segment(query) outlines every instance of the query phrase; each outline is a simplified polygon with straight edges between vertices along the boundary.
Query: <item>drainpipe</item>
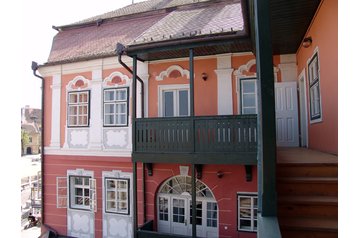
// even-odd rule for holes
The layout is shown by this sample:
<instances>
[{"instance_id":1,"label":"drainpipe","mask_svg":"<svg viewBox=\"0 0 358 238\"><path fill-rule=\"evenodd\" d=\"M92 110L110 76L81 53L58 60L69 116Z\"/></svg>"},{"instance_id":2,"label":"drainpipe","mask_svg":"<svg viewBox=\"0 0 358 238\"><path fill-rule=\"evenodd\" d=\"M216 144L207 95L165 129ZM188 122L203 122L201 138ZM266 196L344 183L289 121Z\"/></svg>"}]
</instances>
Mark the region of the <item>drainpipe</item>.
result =
<instances>
[{"instance_id":1,"label":"drainpipe","mask_svg":"<svg viewBox=\"0 0 358 238\"><path fill-rule=\"evenodd\" d=\"M125 47L125 46L119 43L117 43L116 50L116 52L118 56L118 60L121 65L133 75L133 71L129 68L129 66L124 63L121 58L124 53ZM141 86L141 118L144 118L144 83L142 79L137 75L136 74L136 79L140 82Z\"/></svg>"},{"instance_id":2,"label":"drainpipe","mask_svg":"<svg viewBox=\"0 0 358 238\"><path fill-rule=\"evenodd\" d=\"M32 63L31 67L33 71L34 76L40 78L42 82L41 91L42 96L41 97L41 123L42 121L41 130L41 216L42 224L45 224L44 207L44 160L45 162L44 155L44 124L45 126L44 115L44 78L36 73L39 67L37 62L32 61Z\"/></svg>"},{"instance_id":3,"label":"drainpipe","mask_svg":"<svg viewBox=\"0 0 358 238\"><path fill-rule=\"evenodd\" d=\"M142 163L142 178L143 198L143 211L144 223L146 223L146 196L145 177L145 163ZM129 66L124 63L121 58L124 53L125 49L125 46L119 43L117 43L116 50L116 52L118 56L118 62L128 71L133 75L133 71L131 70ZM135 73L136 80L137 80L140 82L141 86L141 118L144 118L144 83L142 79L136 74ZM133 123L132 128L134 125ZM135 113L137 112L132 112Z\"/></svg>"}]
</instances>

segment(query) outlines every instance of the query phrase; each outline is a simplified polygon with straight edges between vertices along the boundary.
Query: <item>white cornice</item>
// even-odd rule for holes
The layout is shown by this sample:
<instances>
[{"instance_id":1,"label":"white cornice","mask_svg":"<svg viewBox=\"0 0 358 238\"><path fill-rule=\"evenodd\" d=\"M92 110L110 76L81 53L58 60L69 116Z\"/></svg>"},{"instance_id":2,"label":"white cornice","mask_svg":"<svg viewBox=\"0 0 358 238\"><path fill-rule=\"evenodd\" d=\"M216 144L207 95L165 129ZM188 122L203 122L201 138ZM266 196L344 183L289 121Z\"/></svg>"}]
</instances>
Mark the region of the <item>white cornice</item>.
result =
<instances>
[{"instance_id":1,"label":"white cornice","mask_svg":"<svg viewBox=\"0 0 358 238\"><path fill-rule=\"evenodd\" d=\"M89 72L94 70L103 69L108 69L119 68L123 67L119 64L118 59L118 57L110 57L106 58L91 60L64 64L52 66L43 66L39 68L39 71L41 75L45 77L47 76L51 76L54 74L67 74L78 73ZM123 56L122 61L130 67L132 66L132 60L131 58L127 56Z\"/></svg>"},{"instance_id":2,"label":"white cornice","mask_svg":"<svg viewBox=\"0 0 358 238\"><path fill-rule=\"evenodd\" d=\"M110 150L100 151L96 150L84 149L62 149L47 147L45 147L44 154L47 155L63 155L84 156L92 156L113 157L131 157L131 151Z\"/></svg>"}]
</instances>

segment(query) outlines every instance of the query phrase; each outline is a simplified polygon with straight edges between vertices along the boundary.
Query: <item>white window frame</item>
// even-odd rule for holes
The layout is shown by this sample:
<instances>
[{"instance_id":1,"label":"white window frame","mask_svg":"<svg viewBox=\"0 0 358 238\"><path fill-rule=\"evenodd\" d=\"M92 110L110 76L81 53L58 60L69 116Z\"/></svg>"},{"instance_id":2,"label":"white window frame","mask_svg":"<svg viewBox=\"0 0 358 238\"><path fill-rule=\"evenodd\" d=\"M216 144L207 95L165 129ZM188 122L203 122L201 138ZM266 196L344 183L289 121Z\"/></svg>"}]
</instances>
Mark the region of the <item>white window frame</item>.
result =
<instances>
[{"instance_id":1,"label":"white window frame","mask_svg":"<svg viewBox=\"0 0 358 238\"><path fill-rule=\"evenodd\" d=\"M130 213L130 179L128 178L120 178L106 177L104 178L104 182L105 188L104 186L105 192L105 212L108 213L113 213L125 215L129 215ZM107 186L107 181L111 181L110 180L114 181L115 185L113 189L109 189ZM122 202L126 202L126 209L124 210L119 209L119 208L118 204ZM118 182L125 182L126 184L126 188L118 188L116 184L120 183ZM115 206L115 208L113 209L109 209L108 206L108 202L114 202ZM121 199L119 195L119 193L123 193L124 191L126 195L126 199ZM114 198L110 199L108 197L108 192L113 192L114 196Z\"/></svg>"},{"instance_id":2,"label":"white window frame","mask_svg":"<svg viewBox=\"0 0 358 238\"><path fill-rule=\"evenodd\" d=\"M67 202L68 196L67 189L68 191L67 183L67 177L56 177L56 183L57 187L56 192L56 197L57 201L56 206L58 208L67 208Z\"/></svg>"},{"instance_id":3,"label":"white window frame","mask_svg":"<svg viewBox=\"0 0 358 238\"><path fill-rule=\"evenodd\" d=\"M309 104L310 112L310 122L311 124L319 122L323 121L322 120L322 107L320 80L320 64L319 60L318 47L314 52L312 57L308 60L307 66L308 82L308 86L309 90L308 90L310 102ZM319 107L317 112L313 112L314 109L315 111L315 107L312 105L316 100L317 102ZM318 92L318 95L313 93L314 88L317 88Z\"/></svg>"},{"instance_id":4,"label":"white window frame","mask_svg":"<svg viewBox=\"0 0 358 238\"><path fill-rule=\"evenodd\" d=\"M179 115L179 91L186 90L188 91L188 115L186 116L190 116L190 88L189 84L178 84L174 85L162 85L158 86L158 99L159 105L158 116L160 117L164 117L164 110L163 93L167 91L174 91L173 99L174 109L174 116L172 117L178 117Z\"/></svg>"},{"instance_id":5,"label":"white window frame","mask_svg":"<svg viewBox=\"0 0 358 238\"><path fill-rule=\"evenodd\" d=\"M89 125L89 119L90 112L89 114L90 108L90 91L88 90L84 90L82 91L72 91L68 92L67 113L67 127L88 127ZM76 95L78 100L79 100L81 94L85 94L87 98L87 101L83 102L78 102L80 101L75 102L71 102L71 95ZM87 113L85 113L79 114L80 108L85 108L87 109ZM80 118L83 117L87 118L86 123L80 123ZM70 114L71 110L71 108L76 108L76 114ZM70 117L75 117L75 121L77 121L73 124L72 125L71 122Z\"/></svg>"},{"instance_id":6,"label":"white window frame","mask_svg":"<svg viewBox=\"0 0 358 238\"><path fill-rule=\"evenodd\" d=\"M96 193L96 180L91 178L90 176L74 175L69 175L68 179L69 189L69 204L68 204L70 209L86 210L95 212L97 208ZM80 197L81 196L82 197L82 201L85 201L81 204L76 204L76 197ZM78 196L76 196L75 192L76 188L78 189L82 189L82 195ZM75 178L82 179L82 184L75 184ZM88 185L85 181L85 179L88 179ZM86 206L86 199L88 199L88 203ZM86 190L88 190L88 195L86 195Z\"/></svg>"},{"instance_id":7,"label":"white window frame","mask_svg":"<svg viewBox=\"0 0 358 238\"><path fill-rule=\"evenodd\" d=\"M258 205L258 198L257 193L239 193L237 194L238 212L238 225L237 227L239 231L246 231L253 232L257 232L257 215L256 215L256 219L254 215L256 210L256 214L257 214L258 208L257 203ZM250 211L250 218L241 218L241 215L240 210L243 209L249 209ZM241 206L240 201L241 198L249 198L250 200L250 206ZM250 221L250 228L242 228L240 225L240 221L243 220ZM254 205L254 201L256 198L256 206ZM256 222L256 227L255 224L255 220Z\"/></svg>"},{"instance_id":8,"label":"white window frame","mask_svg":"<svg viewBox=\"0 0 358 238\"><path fill-rule=\"evenodd\" d=\"M129 91L129 87L120 87L116 88L107 88L103 90L103 126L116 127L124 127L128 126L128 119ZM109 91L113 91L115 95L119 93L121 91L125 91L127 97L123 100L117 99L119 100L113 99L115 100L106 100L106 92L111 92ZM110 104L114 105L114 113L106 113L105 109L106 105L112 105ZM125 123L116 123L116 118L120 116L125 114ZM124 104L125 106L125 113L123 113L116 111L117 105L122 105ZM113 119L114 123L107 123L106 120L106 116L111 116L115 117Z\"/></svg>"},{"instance_id":9,"label":"white window frame","mask_svg":"<svg viewBox=\"0 0 358 238\"><path fill-rule=\"evenodd\" d=\"M240 114L247 114L245 113L244 112L244 108L254 108L252 107L245 107L244 104L244 95L250 94L254 94L255 98L255 113L253 114L257 114L258 112L258 107L257 90L257 78L252 77L248 77L246 78L240 78L239 83L240 81ZM254 82L255 88L255 92L253 93L244 93L243 86L243 82L247 81L245 82L249 82L248 81Z\"/></svg>"}]
</instances>

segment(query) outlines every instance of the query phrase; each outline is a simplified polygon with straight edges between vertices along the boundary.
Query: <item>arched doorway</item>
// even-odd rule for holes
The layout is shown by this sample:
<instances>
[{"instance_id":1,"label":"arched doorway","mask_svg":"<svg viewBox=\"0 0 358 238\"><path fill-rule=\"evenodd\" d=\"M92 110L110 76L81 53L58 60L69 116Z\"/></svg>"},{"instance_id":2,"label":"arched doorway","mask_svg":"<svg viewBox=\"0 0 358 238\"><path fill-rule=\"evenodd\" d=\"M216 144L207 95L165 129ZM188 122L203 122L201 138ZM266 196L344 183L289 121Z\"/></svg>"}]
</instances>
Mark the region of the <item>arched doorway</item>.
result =
<instances>
[{"instance_id":1,"label":"arched doorway","mask_svg":"<svg viewBox=\"0 0 358 238\"><path fill-rule=\"evenodd\" d=\"M191 190L191 176L174 176L163 183L157 194L157 207L158 231L168 233L183 235L191 235L192 231L192 213ZM212 191L204 183L197 179L196 184L196 205L197 213L196 222L197 226L196 228L198 237L218 237L218 206Z\"/></svg>"},{"instance_id":2,"label":"arched doorway","mask_svg":"<svg viewBox=\"0 0 358 238\"><path fill-rule=\"evenodd\" d=\"M31 153L32 155L32 148L31 147L27 147L26 152L26 154L30 155Z\"/></svg>"}]
</instances>

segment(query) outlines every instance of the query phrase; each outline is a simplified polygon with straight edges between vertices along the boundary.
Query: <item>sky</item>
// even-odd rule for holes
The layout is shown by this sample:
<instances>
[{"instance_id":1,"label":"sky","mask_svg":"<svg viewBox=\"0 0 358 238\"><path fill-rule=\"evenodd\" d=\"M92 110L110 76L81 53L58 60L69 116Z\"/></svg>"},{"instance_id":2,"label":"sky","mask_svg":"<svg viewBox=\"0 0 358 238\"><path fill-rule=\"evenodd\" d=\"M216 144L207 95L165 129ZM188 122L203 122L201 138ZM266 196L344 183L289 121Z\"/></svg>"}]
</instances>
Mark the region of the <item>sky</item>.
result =
<instances>
[{"instance_id":1,"label":"sky","mask_svg":"<svg viewBox=\"0 0 358 238\"><path fill-rule=\"evenodd\" d=\"M58 26L76 22L87 18L121 8L132 3L132 0L104 0L100 1L82 0L63 0L59 1L49 0L24 0L21 2L22 14L21 28L23 53L21 65L21 80L22 90L20 103L22 108L26 105L35 108L41 108L41 80L33 75L31 68L31 62L35 61L40 64L46 63L50 52L53 38L57 32L51 26ZM144 0L134 0L135 4Z\"/></svg>"}]
</instances>

